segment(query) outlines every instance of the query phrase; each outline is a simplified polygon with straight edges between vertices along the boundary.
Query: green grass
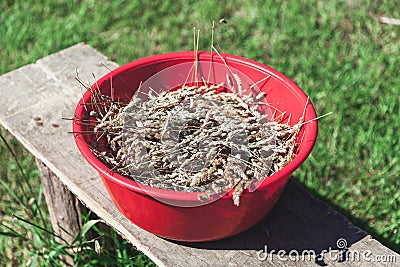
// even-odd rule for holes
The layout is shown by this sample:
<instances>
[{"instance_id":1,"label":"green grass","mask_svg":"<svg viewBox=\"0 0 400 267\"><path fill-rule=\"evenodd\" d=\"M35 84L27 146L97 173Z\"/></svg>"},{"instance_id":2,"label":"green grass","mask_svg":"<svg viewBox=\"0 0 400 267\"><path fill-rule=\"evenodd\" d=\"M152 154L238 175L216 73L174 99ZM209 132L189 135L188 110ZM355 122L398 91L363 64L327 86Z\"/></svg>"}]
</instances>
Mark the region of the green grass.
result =
<instances>
[{"instance_id":1,"label":"green grass","mask_svg":"<svg viewBox=\"0 0 400 267\"><path fill-rule=\"evenodd\" d=\"M223 52L235 54L265 63L282 72L299 84L311 98L319 115L333 110L334 114L321 120L319 124L319 138L311 155L293 176L317 196L337 208L353 221L386 245L400 252L400 159L400 89L399 68L400 26L380 24L370 15L370 11L390 17L400 18L400 3L396 1L363 1L359 0L335 1L260 1L251 4L244 1L214 1L186 3L187 1L164 1L157 3L141 3L137 1L80 1L47 1L37 3L33 1L2 1L0 5L0 73L4 73L79 42L86 42L120 64L157 53L192 49L192 30L194 26L201 29L200 49L209 50L210 32L209 28L212 20L227 19L227 24L217 24L217 47ZM1 145L1 180L18 192L19 175L15 165L11 164L6 149ZM31 157L15 144L23 166L37 189L38 176ZM7 191L1 187L1 213L18 208L18 204L7 195Z\"/></svg>"},{"instance_id":2,"label":"green grass","mask_svg":"<svg viewBox=\"0 0 400 267\"><path fill-rule=\"evenodd\" d=\"M116 232L104 225L98 219L90 219L90 214L83 215L84 223L80 232L72 241L68 242L53 232L48 219L48 213L44 201L42 189L39 183L39 173L35 168L32 156L15 140L8 136L4 139L4 130L0 129L1 144L0 171L1 176L0 185L0 210L1 214L0 225L0 266L64 266L72 260L76 266L147 266L155 266L146 256L136 250L125 240L120 237ZM26 172L29 168L32 172Z\"/></svg>"}]
</instances>

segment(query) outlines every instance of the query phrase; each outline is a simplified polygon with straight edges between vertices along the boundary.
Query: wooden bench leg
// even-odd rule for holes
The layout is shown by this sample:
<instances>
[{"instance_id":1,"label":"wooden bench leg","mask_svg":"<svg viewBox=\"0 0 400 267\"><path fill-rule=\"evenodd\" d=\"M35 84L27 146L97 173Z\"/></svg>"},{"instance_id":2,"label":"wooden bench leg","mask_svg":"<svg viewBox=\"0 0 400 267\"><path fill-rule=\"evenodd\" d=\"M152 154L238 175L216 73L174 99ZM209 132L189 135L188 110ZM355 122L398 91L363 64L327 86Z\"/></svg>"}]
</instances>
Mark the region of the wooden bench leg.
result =
<instances>
[{"instance_id":1,"label":"wooden bench leg","mask_svg":"<svg viewBox=\"0 0 400 267\"><path fill-rule=\"evenodd\" d=\"M48 208L51 222L54 232L60 236L70 244L77 235L82 226L82 219L81 214L86 214L87 210L76 197L75 195L71 193L65 185L61 182L57 176L48 169L46 165L41 162L40 160L36 159L37 166L41 175L41 181L45 198ZM59 239L55 240L62 243L63 241Z\"/></svg>"}]
</instances>

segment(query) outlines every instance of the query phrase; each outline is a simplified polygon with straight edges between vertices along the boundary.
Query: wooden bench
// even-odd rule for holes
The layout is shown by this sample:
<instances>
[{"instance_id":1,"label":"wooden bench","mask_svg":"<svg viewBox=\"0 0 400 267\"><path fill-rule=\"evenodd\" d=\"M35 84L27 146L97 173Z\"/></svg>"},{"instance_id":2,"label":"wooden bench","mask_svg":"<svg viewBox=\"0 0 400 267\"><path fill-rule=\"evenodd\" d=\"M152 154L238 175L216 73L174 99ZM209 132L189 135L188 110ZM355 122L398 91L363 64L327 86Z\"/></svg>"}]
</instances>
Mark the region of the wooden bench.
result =
<instances>
[{"instance_id":1,"label":"wooden bench","mask_svg":"<svg viewBox=\"0 0 400 267\"><path fill-rule=\"evenodd\" d=\"M0 122L10 132L36 157L53 226L56 232L67 238L59 226L72 233L77 233L81 225L79 201L95 213L139 250L143 252L159 266L255 266L263 265L278 266L329 266L394 266L400 263L400 256L370 237L367 233L351 224L349 220L339 213L310 195L296 182L290 181L277 205L269 215L253 228L239 235L220 241L201 243L188 243L168 241L143 230L126 219L115 207L96 171L88 165L76 148L72 135L68 134L71 129L71 121L62 120L62 117L72 117L74 109L81 95L81 90L75 78L77 70L81 77L92 77L92 72L98 79L108 71L104 65L111 69L116 68L117 64L109 61L106 57L86 44L79 44L39 60L35 64L31 64L0 76ZM301 257L302 252L304 256L316 253L317 257ZM382 262L384 257L388 263ZM42 123L36 123L39 118Z\"/></svg>"}]
</instances>

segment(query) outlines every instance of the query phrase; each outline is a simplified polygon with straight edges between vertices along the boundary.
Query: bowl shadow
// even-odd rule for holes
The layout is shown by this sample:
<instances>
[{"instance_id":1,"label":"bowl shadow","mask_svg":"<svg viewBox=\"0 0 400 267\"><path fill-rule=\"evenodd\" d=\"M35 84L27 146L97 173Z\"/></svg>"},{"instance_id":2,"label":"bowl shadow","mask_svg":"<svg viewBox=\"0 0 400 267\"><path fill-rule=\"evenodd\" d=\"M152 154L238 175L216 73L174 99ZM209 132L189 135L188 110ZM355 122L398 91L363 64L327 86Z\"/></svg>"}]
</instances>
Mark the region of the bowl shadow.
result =
<instances>
[{"instance_id":1,"label":"bowl shadow","mask_svg":"<svg viewBox=\"0 0 400 267\"><path fill-rule=\"evenodd\" d=\"M269 251L276 251L283 250L287 252L294 250L300 253L303 251L314 251L317 255L329 250L342 250L342 247L338 247L337 241L344 239L347 244L343 249L349 248L353 244L365 237L367 233L352 224L347 218L324 203L310 195L298 182L290 179L279 200L271 212L257 224L251 228L237 235L221 240L206 242L181 242L171 241L181 245L196 248L214 250L265 250L266 245Z\"/></svg>"}]
</instances>

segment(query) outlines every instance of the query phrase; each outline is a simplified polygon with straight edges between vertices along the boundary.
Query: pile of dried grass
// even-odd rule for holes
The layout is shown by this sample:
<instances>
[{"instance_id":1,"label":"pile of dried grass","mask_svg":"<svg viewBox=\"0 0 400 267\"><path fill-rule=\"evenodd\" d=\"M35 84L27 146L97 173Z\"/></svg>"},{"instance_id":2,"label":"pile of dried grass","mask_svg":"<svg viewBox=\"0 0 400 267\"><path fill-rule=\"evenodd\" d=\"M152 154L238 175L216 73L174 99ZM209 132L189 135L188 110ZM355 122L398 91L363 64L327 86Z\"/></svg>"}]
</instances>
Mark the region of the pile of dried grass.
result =
<instances>
[{"instance_id":1,"label":"pile of dried grass","mask_svg":"<svg viewBox=\"0 0 400 267\"><path fill-rule=\"evenodd\" d=\"M239 205L240 194L254 182L269 176L279 171L294 158L297 147L297 138L303 122L302 118L294 127L279 122L282 116L268 116L260 112L259 105L262 93L255 97L248 95L241 97L221 85L183 86L173 91L165 91L158 94L150 88L146 99L142 99L136 94L128 105L111 99L96 91L92 92L91 103L85 104L93 108L87 121L92 125L95 136L89 145L93 153L114 171L145 185L172 190L205 193L200 195L201 200L234 188L233 199L235 205Z\"/></svg>"}]
</instances>

